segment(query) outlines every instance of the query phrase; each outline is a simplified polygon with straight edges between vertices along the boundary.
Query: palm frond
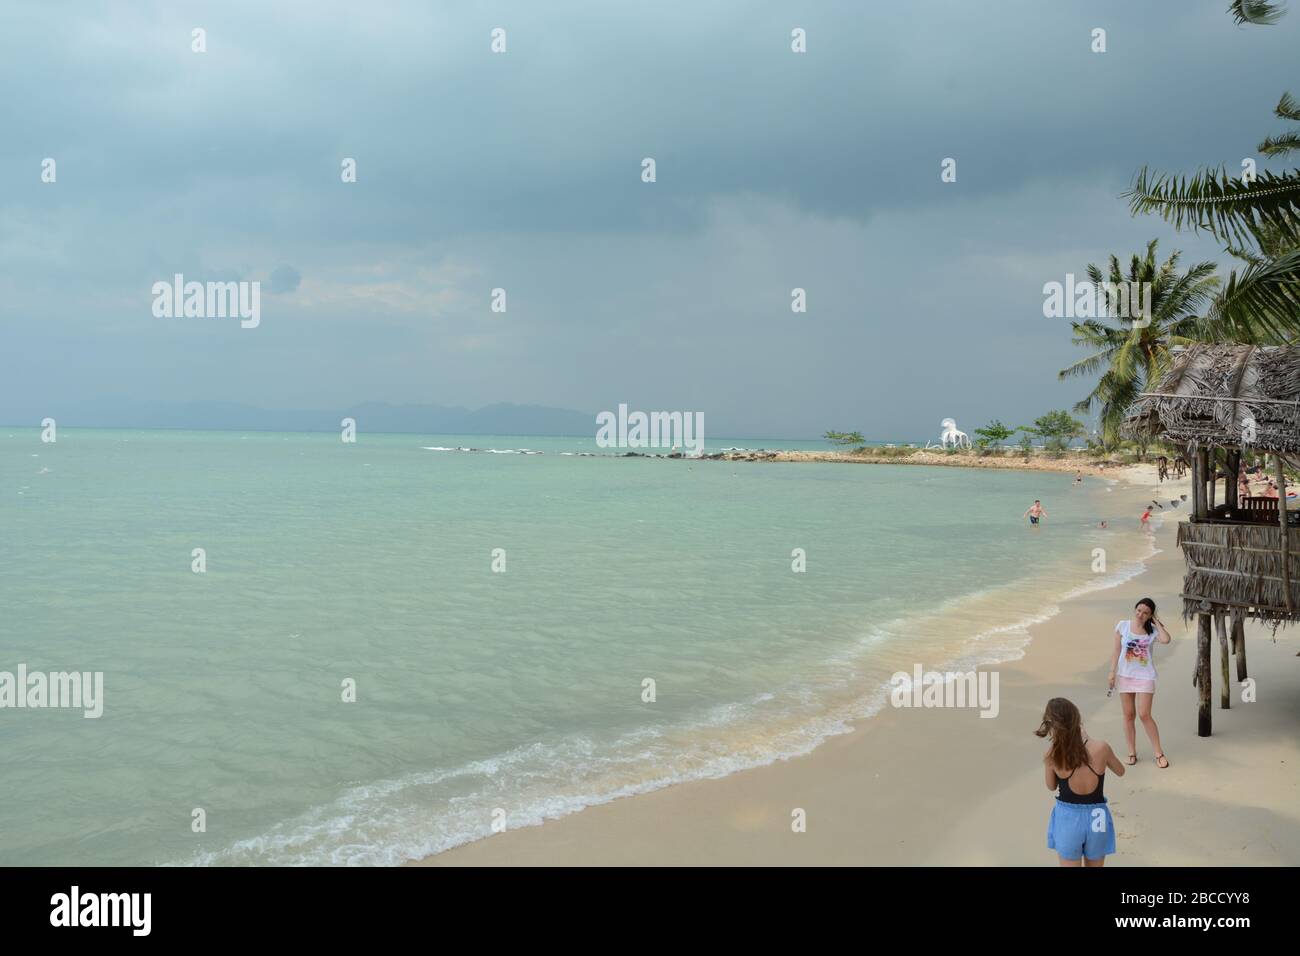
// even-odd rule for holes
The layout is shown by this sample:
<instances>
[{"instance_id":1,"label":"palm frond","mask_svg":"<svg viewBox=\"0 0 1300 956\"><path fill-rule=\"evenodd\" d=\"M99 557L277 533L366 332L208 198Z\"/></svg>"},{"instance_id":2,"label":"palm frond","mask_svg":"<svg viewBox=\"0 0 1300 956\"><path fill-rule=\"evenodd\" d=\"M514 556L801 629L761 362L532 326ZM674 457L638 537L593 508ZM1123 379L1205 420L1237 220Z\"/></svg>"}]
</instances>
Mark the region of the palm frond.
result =
<instances>
[{"instance_id":1,"label":"palm frond","mask_svg":"<svg viewBox=\"0 0 1300 956\"><path fill-rule=\"evenodd\" d=\"M1058 379L1063 379L1074 376L1090 374L1094 372L1106 362L1109 356L1107 352L1098 352L1069 366L1058 372Z\"/></svg>"},{"instance_id":2,"label":"palm frond","mask_svg":"<svg viewBox=\"0 0 1300 956\"><path fill-rule=\"evenodd\" d=\"M1071 322L1073 333L1072 344L1113 351L1121 346L1128 337L1127 330L1106 325L1095 319L1088 319L1081 322Z\"/></svg>"},{"instance_id":3,"label":"palm frond","mask_svg":"<svg viewBox=\"0 0 1300 956\"><path fill-rule=\"evenodd\" d=\"M1197 313L1210 302L1220 283L1216 275L1217 265L1210 260L1194 265L1181 276L1168 276L1156 287L1154 319L1162 326L1169 322L1179 321L1179 317Z\"/></svg>"},{"instance_id":4,"label":"palm frond","mask_svg":"<svg viewBox=\"0 0 1300 956\"><path fill-rule=\"evenodd\" d=\"M1274 156L1285 155L1293 151L1300 150L1300 132L1294 131L1268 137L1256 147L1265 155Z\"/></svg>"},{"instance_id":5,"label":"palm frond","mask_svg":"<svg viewBox=\"0 0 1300 956\"><path fill-rule=\"evenodd\" d=\"M1278 176L1270 172L1261 173L1253 182L1243 182L1229 175L1226 170L1204 170L1191 177L1152 173L1144 166L1136 176L1133 186L1125 194L1133 214L1156 212L1179 229L1205 230L1221 241L1239 243L1254 240L1261 229L1276 228L1292 238L1297 235L1296 225L1300 218L1300 173L1293 172Z\"/></svg>"},{"instance_id":6,"label":"palm frond","mask_svg":"<svg viewBox=\"0 0 1300 956\"><path fill-rule=\"evenodd\" d=\"M1296 249L1273 260L1246 268L1240 275L1234 270L1206 315L1206 324L1222 326L1222 332L1236 342L1255 344L1273 344L1290 342L1300 335L1300 249Z\"/></svg>"},{"instance_id":7,"label":"palm frond","mask_svg":"<svg viewBox=\"0 0 1300 956\"><path fill-rule=\"evenodd\" d=\"M1283 5L1269 0L1233 0L1228 12L1232 13L1235 24L1270 25L1279 21L1285 12Z\"/></svg>"},{"instance_id":8,"label":"palm frond","mask_svg":"<svg viewBox=\"0 0 1300 956\"><path fill-rule=\"evenodd\" d=\"M1285 92L1282 96L1274 112L1279 118L1294 121L1300 121L1300 103L1289 92Z\"/></svg>"},{"instance_id":9,"label":"palm frond","mask_svg":"<svg viewBox=\"0 0 1300 956\"><path fill-rule=\"evenodd\" d=\"M1225 252L1234 257L1253 265L1258 265L1268 261L1268 257L1260 254L1253 250L1243 247L1230 244L1225 246Z\"/></svg>"}]
</instances>

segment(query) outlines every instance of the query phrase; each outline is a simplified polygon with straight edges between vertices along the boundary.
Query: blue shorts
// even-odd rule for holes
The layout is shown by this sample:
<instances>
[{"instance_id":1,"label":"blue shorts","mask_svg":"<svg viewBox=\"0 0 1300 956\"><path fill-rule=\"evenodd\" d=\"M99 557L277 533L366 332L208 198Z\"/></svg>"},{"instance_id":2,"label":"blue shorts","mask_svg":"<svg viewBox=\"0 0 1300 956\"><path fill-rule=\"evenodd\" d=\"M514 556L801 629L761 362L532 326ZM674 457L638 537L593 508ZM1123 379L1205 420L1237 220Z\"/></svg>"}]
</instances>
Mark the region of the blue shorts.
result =
<instances>
[{"instance_id":1,"label":"blue shorts","mask_svg":"<svg viewBox=\"0 0 1300 956\"><path fill-rule=\"evenodd\" d=\"M1030 515L1029 518L1030 523L1034 525L1038 524L1039 519L1038 516L1034 516Z\"/></svg>"},{"instance_id":2,"label":"blue shorts","mask_svg":"<svg viewBox=\"0 0 1300 956\"><path fill-rule=\"evenodd\" d=\"M1116 851L1116 842L1112 815L1106 803L1082 804L1063 803L1058 798L1050 816L1047 833L1047 847L1056 851L1063 859L1075 861L1083 857L1090 860L1098 860Z\"/></svg>"}]
</instances>

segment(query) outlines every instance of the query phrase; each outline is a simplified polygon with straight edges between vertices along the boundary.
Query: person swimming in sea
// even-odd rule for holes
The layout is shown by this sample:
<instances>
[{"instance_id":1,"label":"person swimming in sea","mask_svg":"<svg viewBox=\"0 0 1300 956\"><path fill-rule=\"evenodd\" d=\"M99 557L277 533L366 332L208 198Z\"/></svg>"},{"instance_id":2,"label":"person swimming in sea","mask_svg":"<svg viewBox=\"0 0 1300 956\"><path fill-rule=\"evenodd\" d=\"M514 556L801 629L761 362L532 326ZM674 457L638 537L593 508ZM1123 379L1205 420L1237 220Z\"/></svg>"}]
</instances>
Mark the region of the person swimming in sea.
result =
<instances>
[{"instance_id":1,"label":"person swimming in sea","mask_svg":"<svg viewBox=\"0 0 1300 956\"><path fill-rule=\"evenodd\" d=\"M1033 504L1022 516L1022 518L1028 515L1030 526L1038 526L1040 519L1046 517L1045 509L1042 506L1040 500L1036 499Z\"/></svg>"}]
</instances>

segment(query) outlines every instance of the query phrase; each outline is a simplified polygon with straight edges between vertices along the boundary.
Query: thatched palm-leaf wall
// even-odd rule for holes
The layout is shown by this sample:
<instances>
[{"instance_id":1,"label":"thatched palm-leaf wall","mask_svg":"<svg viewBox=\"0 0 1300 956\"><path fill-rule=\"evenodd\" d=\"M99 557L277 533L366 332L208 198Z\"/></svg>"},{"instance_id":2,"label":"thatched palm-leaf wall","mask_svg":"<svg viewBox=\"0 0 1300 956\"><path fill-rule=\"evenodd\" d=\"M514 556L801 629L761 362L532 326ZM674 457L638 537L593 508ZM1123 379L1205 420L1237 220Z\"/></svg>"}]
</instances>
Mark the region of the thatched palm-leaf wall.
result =
<instances>
[{"instance_id":1,"label":"thatched palm-leaf wall","mask_svg":"<svg viewBox=\"0 0 1300 956\"><path fill-rule=\"evenodd\" d=\"M1300 620L1300 529L1288 529L1292 611L1287 610L1283 576L1280 526L1183 522L1178 527L1178 544L1182 548L1188 567L1183 583L1184 617L1190 617L1201 610L1201 600L1207 600L1222 607L1242 608L1249 617L1268 622Z\"/></svg>"}]
</instances>

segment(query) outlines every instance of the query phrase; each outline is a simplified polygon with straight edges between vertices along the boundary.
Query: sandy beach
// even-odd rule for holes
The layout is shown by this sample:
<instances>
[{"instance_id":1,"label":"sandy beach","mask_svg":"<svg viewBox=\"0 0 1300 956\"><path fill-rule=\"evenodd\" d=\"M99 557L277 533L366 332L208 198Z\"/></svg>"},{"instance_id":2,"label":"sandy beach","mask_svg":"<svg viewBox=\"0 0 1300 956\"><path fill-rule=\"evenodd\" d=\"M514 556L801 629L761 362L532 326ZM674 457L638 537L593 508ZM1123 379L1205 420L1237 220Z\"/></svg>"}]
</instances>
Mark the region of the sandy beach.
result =
<instances>
[{"instance_id":1,"label":"sandy beach","mask_svg":"<svg viewBox=\"0 0 1300 956\"><path fill-rule=\"evenodd\" d=\"M1079 704L1088 732L1126 753L1119 698L1105 696L1113 627L1142 595L1153 597L1175 640L1156 654L1161 679L1153 710L1171 767L1158 769L1140 723L1137 729L1138 762L1122 778L1107 773L1105 788L1117 824L1118 850L1106 865L1296 865L1300 860L1300 663L1294 634L1247 624L1247 657L1258 700L1244 703L1235 683L1231 710L1219 710L1215 649L1214 736L1196 736L1196 692L1190 682L1195 658L1194 626L1183 623L1178 595L1184 564L1175 542L1176 512L1154 532L1159 549L1143 573L1121 585L1063 601L1059 614L1029 629L1032 639L1022 659L992 668L999 674L1000 710L995 719L983 719L975 709L888 708L806 755L712 780L695 781L585 809L539 826L514 829L428 858L415 865L1057 865L1056 854L1045 847L1045 830L1053 799L1041 776L1042 741L1033 734L1048 698L1064 695ZM1118 491L1138 505L1157 495L1153 466L1126 468ZM806 832L793 832L791 821L796 808L806 815ZM1158 496L1174 497L1187 486L1166 482ZM1035 595L1025 595L1026 610L1035 608Z\"/></svg>"},{"instance_id":2,"label":"sandy beach","mask_svg":"<svg viewBox=\"0 0 1300 956\"><path fill-rule=\"evenodd\" d=\"M985 454L965 450L949 452L938 449L884 449L868 446L860 451L850 450L806 451L802 450L744 451L728 451L705 456L727 461L796 462L818 462L840 464L874 464L974 468L1025 471L1041 471L1109 477L1129 475L1145 477L1153 466L1129 466L1113 460L1099 459L1076 450L1057 455L1034 451L1027 458L1016 450L1005 448Z\"/></svg>"}]
</instances>

